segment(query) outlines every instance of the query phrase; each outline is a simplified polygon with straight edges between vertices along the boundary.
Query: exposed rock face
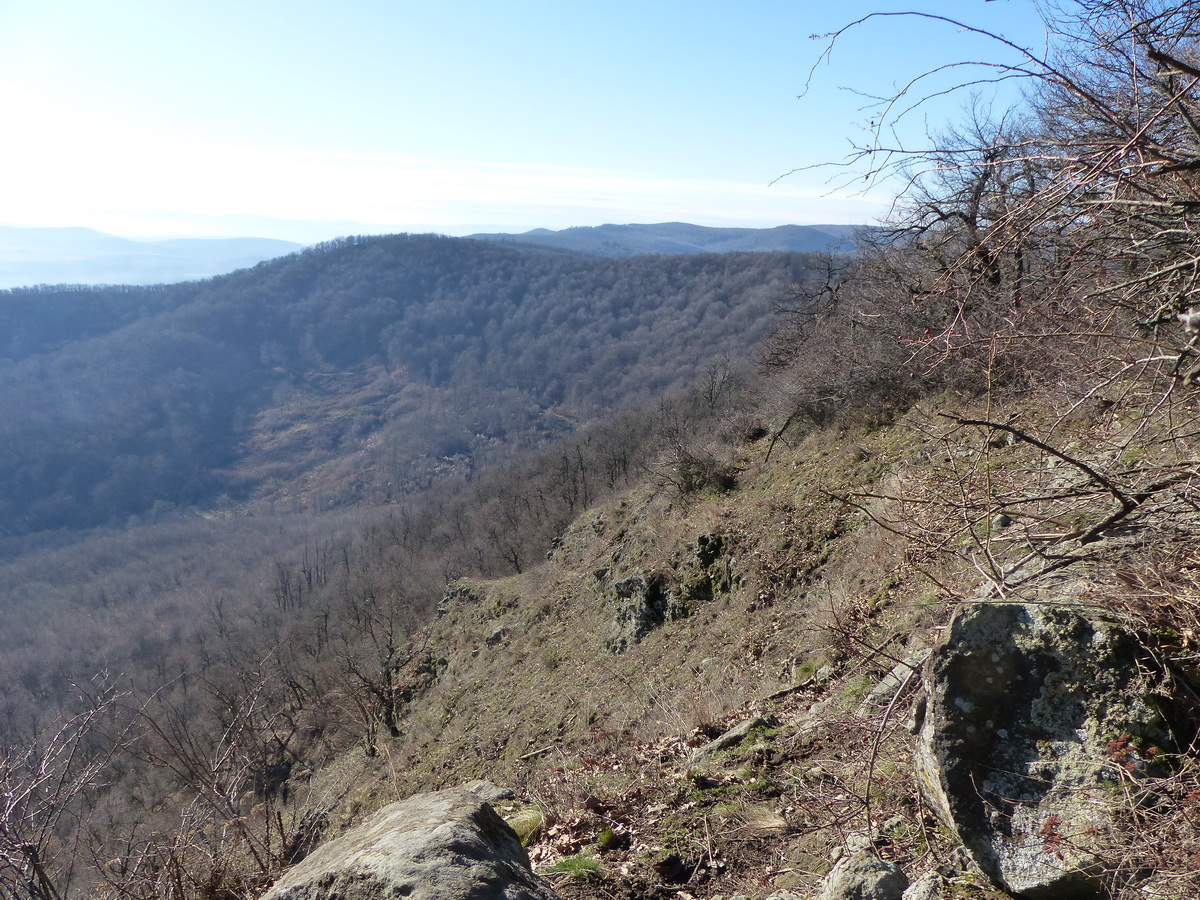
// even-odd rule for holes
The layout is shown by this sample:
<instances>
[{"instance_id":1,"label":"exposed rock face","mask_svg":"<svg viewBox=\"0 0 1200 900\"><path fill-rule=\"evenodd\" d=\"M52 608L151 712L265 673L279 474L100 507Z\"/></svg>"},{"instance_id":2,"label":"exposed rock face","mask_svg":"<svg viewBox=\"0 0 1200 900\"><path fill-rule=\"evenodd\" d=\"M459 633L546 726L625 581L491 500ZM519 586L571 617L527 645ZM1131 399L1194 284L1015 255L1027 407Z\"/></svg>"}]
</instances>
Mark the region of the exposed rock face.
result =
<instances>
[{"instance_id":1,"label":"exposed rock face","mask_svg":"<svg viewBox=\"0 0 1200 900\"><path fill-rule=\"evenodd\" d=\"M684 617L687 613L685 606L665 575L658 573L648 575L638 572L613 582L612 590L615 595L616 615L612 632L606 642L607 649L614 653L623 653L638 643L649 633L667 622Z\"/></svg>"},{"instance_id":2,"label":"exposed rock face","mask_svg":"<svg viewBox=\"0 0 1200 900\"><path fill-rule=\"evenodd\" d=\"M1120 782L1152 775L1151 746L1169 749L1169 730L1151 695L1152 686L1132 636L1117 627L1059 607L997 603L967 606L954 617L945 643L935 651L925 671L926 708L917 743L916 764L922 791L945 825L955 831L980 867L1001 887L1022 897L1060 899L1102 897L1105 847L1112 848L1114 817L1123 800Z\"/></svg>"},{"instance_id":3,"label":"exposed rock face","mask_svg":"<svg viewBox=\"0 0 1200 900\"><path fill-rule=\"evenodd\" d=\"M738 580L733 564L727 553L724 539L720 534L706 533L698 536L690 558L677 572L670 575L660 572L646 573L640 570L611 581L609 586L616 610L612 631L605 642L606 649L614 653L623 653L638 643L649 633L667 623L687 616L699 605L712 600L716 595L728 592ZM597 577L609 574L606 570L600 570Z\"/></svg>"},{"instance_id":4,"label":"exposed rock face","mask_svg":"<svg viewBox=\"0 0 1200 900\"><path fill-rule=\"evenodd\" d=\"M437 606L436 610L439 617L444 616L456 605L464 605L468 604L477 605L481 603L484 598L483 593L474 586L459 582L451 585L446 588Z\"/></svg>"},{"instance_id":5,"label":"exposed rock face","mask_svg":"<svg viewBox=\"0 0 1200 900\"><path fill-rule=\"evenodd\" d=\"M413 900L557 900L557 895L532 874L527 855L513 831L479 795L485 791L470 787L422 794L386 807L367 822L323 846L290 871L265 895L264 900L374 900L381 897L407 897Z\"/></svg>"},{"instance_id":6,"label":"exposed rock face","mask_svg":"<svg viewBox=\"0 0 1200 900\"><path fill-rule=\"evenodd\" d=\"M901 900L909 880L897 865L883 860L869 850L860 850L840 859L826 878L818 900Z\"/></svg>"}]
</instances>

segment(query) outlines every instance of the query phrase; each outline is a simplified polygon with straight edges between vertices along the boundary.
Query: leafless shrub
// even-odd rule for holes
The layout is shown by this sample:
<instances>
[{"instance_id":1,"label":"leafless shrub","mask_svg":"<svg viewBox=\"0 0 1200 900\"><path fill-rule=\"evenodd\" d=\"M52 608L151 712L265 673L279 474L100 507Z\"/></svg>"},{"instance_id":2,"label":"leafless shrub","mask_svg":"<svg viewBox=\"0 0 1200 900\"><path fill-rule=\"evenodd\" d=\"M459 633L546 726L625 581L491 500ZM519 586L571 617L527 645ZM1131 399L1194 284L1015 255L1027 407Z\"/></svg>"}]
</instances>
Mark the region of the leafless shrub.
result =
<instances>
[{"instance_id":1,"label":"leafless shrub","mask_svg":"<svg viewBox=\"0 0 1200 900\"><path fill-rule=\"evenodd\" d=\"M77 873L77 852L83 829L83 819L94 791L103 783L108 763L116 751L116 745L100 738L100 724L109 718L119 696L109 685L102 684L83 694L84 711L60 719L24 745L5 748L0 756L0 895L13 900L59 900L69 895Z\"/></svg>"},{"instance_id":2,"label":"leafless shrub","mask_svg":"<svg viewBox=\"0 0 1200 900\"><path fill-rule=\"evenodd\" d=\"M179 801L178 817L157 813L130 817L127 807L122 817L93 832L88 851L95 864L95 875L112 895L130 900L212 900L258 895L288 866L311 849L323 828L326 808L291 778L292 763L287 750L287 721L275 714L267 680L250 679L238 689L205 682L194 686L184 698L163 690L148 698L123 697L115 719L122 729L121 752L144 767L143 771L168 776L160 790Z\"/></svg>"},{"instance_id":3,"label":"leafless shrub","mask_svg":"<svg viewBox=\"0 0 1200 900\"><path fill-rule=\"evenodd\" d=\"M869 139L847 162L859 177L902 176L908 185L886 229L871 240L857 264L820 289L767 359L799 385L795 409L837 410L848 403L840 384L873 386L907 371L917 384L907 396L952 391L972 398L960 414L918 419L926 452L920 481L899 473L889 486L845 499L912 542L914 553L958 560L998 597L1021 596L1070 566L1077 602L1094 604L1133 623L1174 672L1181 697L1195 696L1193 577L1186 555L1195 534L1198 439L1194 386L1200 379L1193 318L1200 299L1200 8L1177 0L1086 0L1069 4L1037 3L1048 27L1049 50L1030 49L944 16L898 13L992 40L1002 61L939 68L905 83L876 107ZM1194 747L1174 763L1176 803L1146 806L1131 796L1127 833L1114 842L1112 866L1118 881L1154 870L1165 896L1193 896L1197 844L1192 821ZM998 115L974 99L963 124L914 149L895 142L901 124L933 96L1012 79L1027 83L1023 108ZM873 27L894 14L874 14L830 36L830 48L856 28ZM1180 548L1172 563L1148 569L1152 548ZM1170 852L1161 848L1164 832L1179 838ZM941 79L956 71L963 79L948 89ZM864 374L854 368L873 346ZM1137 592L1136 600L1121 592L1122 580Z\"/></svg>"},{"instance_id":4,"label":"leafless shrub","mask_svg":"<svg viewBox=\"0 0 1200 900\"><path fill-rule=\"evenodd\" d=\"M1200 271L1194 219L1200 206L1195 160L1200 153L1200 63L1196 63L1200 16L1191 5L1160 0L1091 0L1068 7L1039 3L1053 41L1049 54L1036 52L943 16L900 13L992 39L1008 62L963 64L971 74L960 90L1019 77L1029 83L1025 110L997 115L973 98L965 125L932 136L928 147L911 149L887 139L936 90L950 66L915 78L873 110L871 138L846 164L861 176L901 175L909 182L887 229L873 237L863 265L836 284L850 322L866 313L908 350L907 369L922 375L937 369L942 384L992 387L1015 382L1067 380L1078 385L1135 366L1187 380L1195 353L1179 338L1177 316L1187 314L1200 292ZM830 47L855 28L871 27L892 14L875 14L832 35ZM879 287L880 310L856 310ZM851 365L839 369L853 383Z\"/></svg>"}]
</instances>

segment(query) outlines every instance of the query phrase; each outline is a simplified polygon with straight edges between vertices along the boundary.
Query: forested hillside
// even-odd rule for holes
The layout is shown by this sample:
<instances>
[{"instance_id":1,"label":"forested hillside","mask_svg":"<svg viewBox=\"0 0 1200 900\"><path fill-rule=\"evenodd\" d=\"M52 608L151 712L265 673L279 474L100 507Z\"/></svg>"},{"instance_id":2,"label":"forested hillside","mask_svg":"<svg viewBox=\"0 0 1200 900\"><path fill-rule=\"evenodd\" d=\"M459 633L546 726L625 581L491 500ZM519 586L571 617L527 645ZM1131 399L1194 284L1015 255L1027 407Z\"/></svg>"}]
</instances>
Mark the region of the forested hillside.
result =
<instances>
[{"instance_id":1,"label":"forested hillside","mask_svg":"<svg viewBox=\"0 0 1200 900\"><path fill-rule=\"evenodd\" d=\"M614 260L571 257L538 250L430 235L346 239L210 281L152 288L34 289L0 294L0 404L5 410L0 467L0 527L6 535L108 524L191 505L277 500L297 509L394 498L451 470L466 475L479 458L536 446L605 410L622 408L694 381L720 356L740 357L764 334L788 285L821 276L824 258L795 254L744 254Z\"/></svg>"},{"instance_id":2,"label":"forested hillside","mask_svg":"<svg viewBox=\"0 0 1200 900\"><path fill-rule=\"evenodd\" d=\"M448 580L534 568L572 518L595 502L649 476L672 491L729 483L735 472L712 453L698 430L725 421L728 442L762 429L755 418L727 413L747 397L747 357L799 284L828 278L830 258L772 253L611 260L427 235L342 240L210 281L145 288L40 288L0 294L3 426L0 472L5 557L0 594L0 743L56 753L53 723L78 714L94 724L86 740L106 756L107 787L83 808L62 805L39 823L39 840L55 842L72 826L91 853L117 851L112 841L133 841L147 866L161 867L157 837L179 828L191 776L159 769L142 753L171 755L187 770L227 716L274 719L300 698L307 767L356 742L376 740L378 705L397 710L388 674L406 653L407 634L429 615ZM126 745L120 732L153 721L175 735L158 747ZM268 767L293 767L299 757L273 737L251 754ZM48 811L20 805L2 813L12 835ZM21 777L25 757L5 751L0 778ZM0 881L16 872L0 839ZM85 872L83 856L72 851L71 870ZM57 842L38 851L65 861Z\"/></svg>"}]
</instances>

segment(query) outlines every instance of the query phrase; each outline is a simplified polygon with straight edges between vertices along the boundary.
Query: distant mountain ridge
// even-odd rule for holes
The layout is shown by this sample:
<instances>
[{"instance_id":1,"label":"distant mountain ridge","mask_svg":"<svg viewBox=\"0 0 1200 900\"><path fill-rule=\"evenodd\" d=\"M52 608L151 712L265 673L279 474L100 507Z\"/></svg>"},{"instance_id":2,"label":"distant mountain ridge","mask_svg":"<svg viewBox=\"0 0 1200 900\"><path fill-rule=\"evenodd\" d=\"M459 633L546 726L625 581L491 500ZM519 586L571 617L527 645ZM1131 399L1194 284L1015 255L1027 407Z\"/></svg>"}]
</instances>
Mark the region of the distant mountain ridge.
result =
<instances>
[{"instance_id":1,"label":"distant mountain ridge","mask_svg":"<svg viewBox=\"0 0 1200 900\"><path fill-rule=\"evenodd\" d=\"M144 241L128 239L81 227L35 228L0 226L0 289L43 284L161 284L200 279L226 273L300 250L302 245L288 241L260 238L192 238Z\"/></svg>"},{"instance_id":2,"label":"distant mountain ridge","mask_svg":"<svg viewBox=\"0 0 1200 900\"><path fill-rule=\"evenodd\" d=\"M157 240L133 240L82 227L26 227L0 226L0 289L45 285L152 285L192 281L224 274L302 250L303 244L268 238L188 238ZM530 245L582 255L621 258L643 255L681 255L738 252L852 252L854 234L865 226L845 225L787 225L770 228L720 228L678 223L579 226L558 231L541 228L520 234L482 233L470 235L472 239Z\"/></svg>"},{"instance_id":3,"label":"distant mountain ridge","mask_svg":"<svg viewBox=\"0 0 1200 900\"><path fill-rule=\"evenodd\" d=\"M608 224L591 227L575 227L557 231L537 229L521 234L473 234L474 239L532 244L593 255L620 257L650 254L683 254L772 251L797 252L851 252L854 234L866 226L852 225L785 225L772 228L720 228L672 222L655 224Z\"/></svg>"}]
</instances>

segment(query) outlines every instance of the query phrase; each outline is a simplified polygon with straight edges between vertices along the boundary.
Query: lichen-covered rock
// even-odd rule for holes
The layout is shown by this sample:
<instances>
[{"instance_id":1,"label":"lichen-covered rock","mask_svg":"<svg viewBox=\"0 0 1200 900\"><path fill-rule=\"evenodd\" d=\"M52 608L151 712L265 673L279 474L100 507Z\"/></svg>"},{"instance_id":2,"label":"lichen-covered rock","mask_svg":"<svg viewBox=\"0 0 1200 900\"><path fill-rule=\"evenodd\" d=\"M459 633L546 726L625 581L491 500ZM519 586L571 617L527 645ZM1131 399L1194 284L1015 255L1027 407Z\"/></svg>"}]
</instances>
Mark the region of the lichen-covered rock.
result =
<instances>
[{"instance_id":1,"label":"lichen-covered rock","mask_svg":"<svg viewBox=\"0 0 1200 900\"><path fill-rule=\"evenodd\" d=\"M701 605L712 600L717 595L729 592L739 579L727 554L724 538L718 533L706 533L698 536L691 558L682 560L669 575L663 571L649 573L639 570L611 579L608 588L616 612L612 628L605 641L606 650L618 654L626 652L654 630L669 622L686 617ZM609 578L611 572L606 568L595 572L597 579Z\"/></svg>"},{"instance_id":2,"label":"lichen-covered rock","mask_svg":"<svg viewBox=\"0 0 1200 900\"><path fill-rule=\"evenodd\" d=\"M689 574L684 580L683 591L687 600L698 601L710 600L716 595L729 592L739 581L739 576L735 571L733 559L728 555L726 541L720 533L705 533L697 537Z\"/></svg>"},{"instance_id":3,"label":"lichen-covered rock","mask_svg":"<svg viewBox=\"0 0 1200 900\"><path fill-rule=\"evenodd\" d=\"M515 794L510 788L498 786L490 782L480 779L475 779L461 786L463 790L469 791L482 800L492 804L511 801L515 798Z\"/></svg>"},{"instance_id":4,"label":"lichen-covered rock","mask_svg":"<svg viewBox=\"0 0 1200 900\"><path fill-rule=\"evenodd\" d=\"M945 880L937 872L928 872L910 884L903 894L903 900L943 900L945 893Z\"/></svg>"},{"instance_id":5,"label":"lichen-covered rock","mask_svg":"<svg viewBox=\"0 0 1200 900\"><path fill-rule=\"evenodd\" d=\"M687 611L666 575L659 573L646 574L640 571L614 581L611 586L615 598L616 614L612 631L606 641L606 648L612 653L623 653L638 643L649 633L667 622L685 616Z\"/></svg>"},{"instance_id":6,"label":"lichen-covered rock","mask_svg":"<svg viewBox=\"0 0 1200 900\"><path fill-rule=\"evenodd\" d=\"M701 534L697 537L695 549L695 558L699 565L705 568L711 567L722 555L725 548L723 535L714 532Z\"/></svg>"},{"instance_id":7,"label":"lichen-covered rock","mask_svg":"<svg viewBox=\"0 0 1200 900\"><path fill-rule=\"evenodd\" d=\"M1103 896L1106 858L1114 847L1113 823L1124 799L1121 781L1152 774L1151 747L1169 748L1170 732L1154 701L1147 668L1133 637L1115 625L1052 606L999 603L967 605L954 617L944 644L936 649L924 673L926 707L917 740L916 767L923 795L945 824L957 834L976 862L1001 888L1023 897L1062 900Z\"/></svg>"},{"instance_id":8,"label":"lichen-covered rock","mask_svg":"<svg viewBox=\"0 0 1200 900\"><path fill-rule=\"evenodd\" d=\"M367 822L323 846L283 876L263 900L376 900L381 897L406 897L412 900L557 900L557 895L532 874L527 854L513 831L479 795L488 792L476 786L417 795L384 808Z\"/></svg>"},{"instance_id":9,"label":"lichen-covered rock","mask_svg":"<svg viewBox=\"0 0 1200 900\"><path fill-rule=\"evenodd\" d=\"M901 900L909 880L900 868L894 864L883 860L870 850L859 850L841 858L826 877L818 900Z\"/></svg>"},{"instance_id":10,"label":"lichen-covered rock","mask_svg":"<svg viewBox=\"0 0 1200 900\"><path fill-rule=\"evenodd\" d=\"M772 720L761 717L753 717L743 721L712 741L695 750L688 759L688 767L697 767L706 765L710 762L720 753L743 742L754 729L769 727L774 724Z\"/></svg>"}]
</instances>

